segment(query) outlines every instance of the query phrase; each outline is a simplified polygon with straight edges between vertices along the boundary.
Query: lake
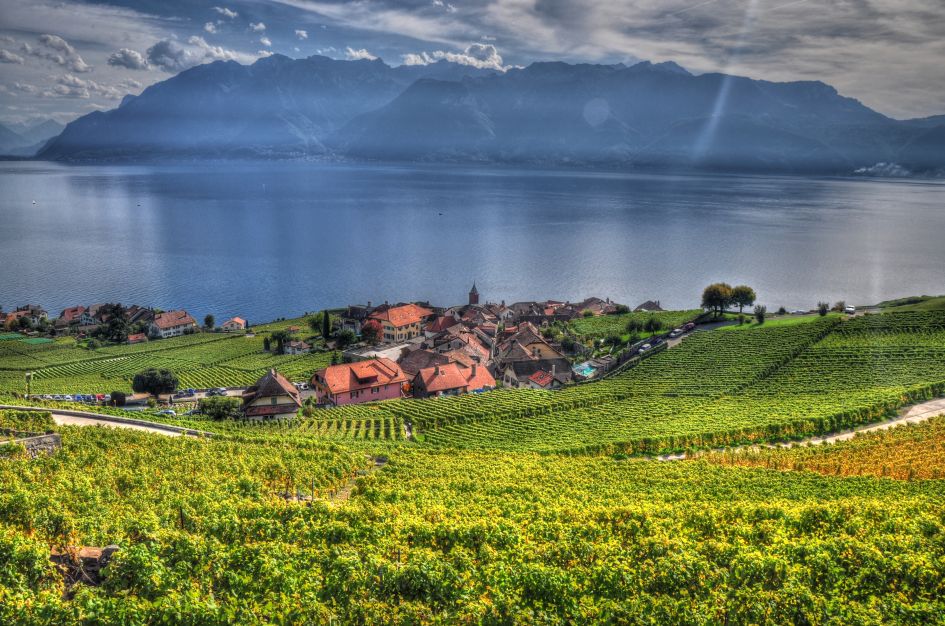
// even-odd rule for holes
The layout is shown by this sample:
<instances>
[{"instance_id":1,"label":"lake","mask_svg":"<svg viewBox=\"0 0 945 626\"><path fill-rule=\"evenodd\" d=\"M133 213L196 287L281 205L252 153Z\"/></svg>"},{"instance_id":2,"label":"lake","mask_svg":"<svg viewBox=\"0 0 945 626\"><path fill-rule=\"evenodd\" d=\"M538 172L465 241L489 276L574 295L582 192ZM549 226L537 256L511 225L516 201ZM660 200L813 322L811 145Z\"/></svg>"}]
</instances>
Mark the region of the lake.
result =
<instances>
[{"instance_id":1,"label":"lake","mask_svg":"<svg viewBox=\"0 0 945 626\"><path fill-rule=\"evenodd\" d=\"M812 308L820 300L866 304L904 295L945 293L945 184L937 182L735 176L587 173L438 166L410 167L324 165L307 163L239 163L142 166L74 166L29 162L0 162L0 303L6 310L27 302L41 304L54 315L67 306L110 301L186 309L199 318L213 312L219 321L236 314L255 322L353 303L423 299L439 304L463 303L474 280L484 301L547 299L576 300L595 295L635 305L649 298L668 308L695 308L704 285L717 280L751 284L767 307Z\"/></svg>"}]
</instances>

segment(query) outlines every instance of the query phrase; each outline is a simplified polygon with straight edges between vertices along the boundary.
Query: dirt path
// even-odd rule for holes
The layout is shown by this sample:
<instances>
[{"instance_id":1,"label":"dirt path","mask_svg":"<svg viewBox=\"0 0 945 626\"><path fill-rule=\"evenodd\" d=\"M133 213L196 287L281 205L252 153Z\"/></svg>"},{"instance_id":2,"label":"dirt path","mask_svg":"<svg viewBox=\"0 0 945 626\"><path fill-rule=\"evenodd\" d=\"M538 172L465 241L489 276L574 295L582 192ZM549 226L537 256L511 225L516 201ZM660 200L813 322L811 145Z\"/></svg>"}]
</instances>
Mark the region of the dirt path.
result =
<instances>
[{"instance_id":1,"label":"dirt path","mask_svg":"<svg viewBox=\"0 0 945 626\"><path fill-rule=\"evenodd\" d=\"M945 414L945 397L904 408L898 416L889 420L874 424L862 426L851 430L826 435L811 437L802 440L769 444L751 444L729 448L721 448L710 450L714 452L734 451L784 448L807 445L818 445L826 443L834 443L851 439L858 434L863 433L885 430L906 424L912 424L921 422L935 416ZM660 461L675 461L688 459L689 455L684 453L657 456L653 458ZM706 452L698 452L693 456L700 456Z\"/></svg>"},{"instance_id":2,"label":"dirt path","mask_svg":"<svg viewBox=\"0 0 945 626\"><path fill-rule=\"evenodd\" d=\"M159 428L138 424L122 423L100 419L61 414L53 412L51 415L54 421L57 425L99 426L128 429L159 434L174 437L181 436L181 432L173 432L166 429Z\"/></svg>"}]
</instances>

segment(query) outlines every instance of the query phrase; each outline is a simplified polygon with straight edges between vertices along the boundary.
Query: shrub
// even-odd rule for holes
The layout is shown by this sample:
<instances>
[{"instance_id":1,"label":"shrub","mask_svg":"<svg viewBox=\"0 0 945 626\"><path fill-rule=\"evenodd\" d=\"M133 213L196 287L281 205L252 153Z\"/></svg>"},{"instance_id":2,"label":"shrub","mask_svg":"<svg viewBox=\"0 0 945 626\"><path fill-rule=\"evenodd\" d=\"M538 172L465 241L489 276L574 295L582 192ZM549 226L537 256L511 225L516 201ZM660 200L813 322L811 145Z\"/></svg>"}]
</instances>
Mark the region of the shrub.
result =
<instances>
[{"instance_id":1,"label":"shrub","mask_svg":"<svg viewBox=\"0 0 945 626\"><path fill-rule=\"evenodd\" d=\"M239 398L219 396L201 399L198 404L198 410L203 414L214 420L235 419L239 414L240 406L240 402Z\"/></svg>"},{"instance_id":2,"label":"shrub","mask_svg":"<svg viewBox=\"0 0 945 626\"><path fill-rule=\"evenodd\" d=\"M754 315L757 322L760 325L764 323L766 314L766 307L762 305L756 305L754 308Z\"/></svg>"}]
</instances>

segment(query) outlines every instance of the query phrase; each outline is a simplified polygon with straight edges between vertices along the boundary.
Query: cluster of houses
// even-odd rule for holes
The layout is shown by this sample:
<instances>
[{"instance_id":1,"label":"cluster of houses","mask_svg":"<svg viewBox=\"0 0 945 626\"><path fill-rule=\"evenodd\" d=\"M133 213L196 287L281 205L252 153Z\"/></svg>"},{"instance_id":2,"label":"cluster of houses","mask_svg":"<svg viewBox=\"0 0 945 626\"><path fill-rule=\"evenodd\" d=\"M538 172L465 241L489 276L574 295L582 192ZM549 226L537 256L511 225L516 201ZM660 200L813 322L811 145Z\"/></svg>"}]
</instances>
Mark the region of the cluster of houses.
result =
<instances>
[{"instance_id":1,"label":"cluster of houses","mask_svg":"<svg viewBox=\"0 0 945 626\"><path fill-rule=\"evenodd\" d=\"M87 306L78 305L63 309L57 317L51 320L46 310L37 305L24 305L6 313L0 311L0 328L20 329L20 319L25 318L32 329L40 328L53 334L70 334L85 335L108 323L113 310L109 305L103 303ZM126 324L138 330L128 335L128 343L132 344L144 342L150 339L160 339L184 335L198 331L198 323L186 310L158 311L151 307L133 305L122 309ZM223 322L221 329L226 332L245 330L247 326L246 321L239 317L233 317Z\"/></svg>"},{"instance_id":2,"label":"cluster of houses","mask_svg":"<svg viewBox=\"0 0 945 626\"><path fill-rule=\"evenodd\" d=\"M360 345L344 352L344 362L316 372L311 381L319 405L342 405L411 396L421 398L477 393L495 388L500 380L503 387L518 388L553 389L569 383L574 377L570 362L561 346L546 339L540 329L554 322L566 322L582 316L618 313L621 306L607 299L591 298L575 303L550 300L542 302L480 303L478 288L473 285L465 305L439 309L426 303L370 304L349 306L341 316L341 327L363 336L371 334L378 340L369 345ZM366 332L370 324L374 333Z\"/></svg>"}]
</instances>

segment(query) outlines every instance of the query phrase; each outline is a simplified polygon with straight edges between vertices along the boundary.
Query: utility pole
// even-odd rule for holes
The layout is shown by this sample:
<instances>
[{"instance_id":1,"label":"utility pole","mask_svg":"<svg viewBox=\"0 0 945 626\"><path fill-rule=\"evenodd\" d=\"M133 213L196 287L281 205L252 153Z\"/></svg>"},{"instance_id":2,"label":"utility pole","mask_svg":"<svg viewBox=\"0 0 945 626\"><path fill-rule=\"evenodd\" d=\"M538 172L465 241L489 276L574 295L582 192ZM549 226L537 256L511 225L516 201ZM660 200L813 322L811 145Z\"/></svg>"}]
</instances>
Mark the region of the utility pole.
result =
<instances>
[{"instance_id":1,"label":"utility pole","mask_svg":"<svg viewBox=\"0 0 945 626\"><path fill-rule=\"evenodd\" d=\"M31 397L31 381L33 376L33 372L25 372L25 380L27 388L27 397Z\"/></svg>"}]
</instances>

